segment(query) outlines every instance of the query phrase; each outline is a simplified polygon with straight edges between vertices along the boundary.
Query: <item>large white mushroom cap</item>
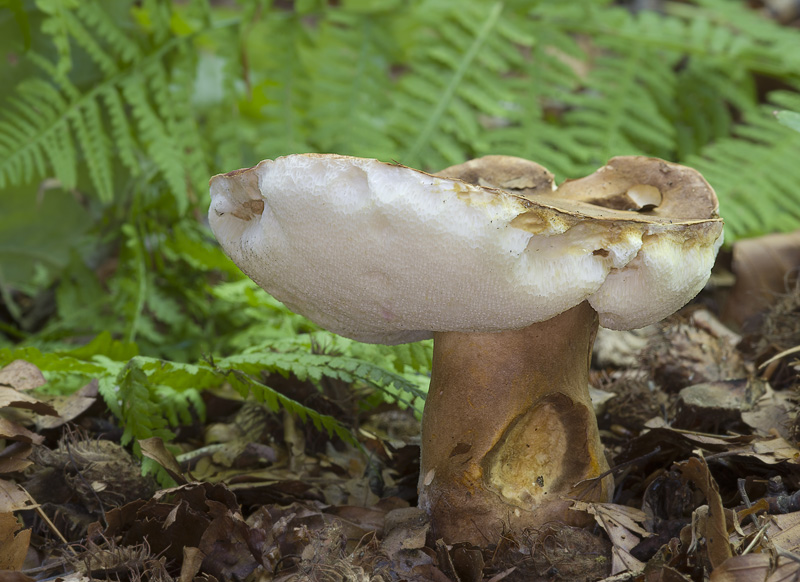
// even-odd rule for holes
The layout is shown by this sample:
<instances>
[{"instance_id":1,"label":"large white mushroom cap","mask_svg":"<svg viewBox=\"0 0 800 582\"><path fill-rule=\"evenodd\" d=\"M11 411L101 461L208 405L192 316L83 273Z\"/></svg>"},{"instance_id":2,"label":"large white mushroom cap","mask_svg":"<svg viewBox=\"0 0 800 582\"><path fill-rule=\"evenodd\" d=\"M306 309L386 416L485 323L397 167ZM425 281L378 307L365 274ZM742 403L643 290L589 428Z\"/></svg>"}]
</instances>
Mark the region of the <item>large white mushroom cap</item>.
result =
<instances>
[{"instance_id":1,"label":"large white mushroom cap","mask_svg":"<svg viewBox=\"0 0 800 582\"><path fill-rule=\"evenodd\" d=\"M599 312L601 325L617 329L637 328L662 319L687 303L706 283L723 235L712 190L694 170L648 158L617 158L593 176L585 189L575 180L544 196L520 196L501 189L474 185L375 160L332 155L304 154L263 161L254 167L216 176L211 180L210 226L225 252L255 282L290 308L329 330L360 341L392 344L430 338L433 331L496 331L520 328L552 317L586 300ZM714 199L695 215L682 206L675 217L662 216L652 198L664 195L663 209L669 209L664 183L635 183L621 186L631 200L647 199L643 212L603 208L587 194L613 182L615 161L628 163L637 159L670 184L690 172L693 180L688 187Z\"/></svg>"}]
</instances>

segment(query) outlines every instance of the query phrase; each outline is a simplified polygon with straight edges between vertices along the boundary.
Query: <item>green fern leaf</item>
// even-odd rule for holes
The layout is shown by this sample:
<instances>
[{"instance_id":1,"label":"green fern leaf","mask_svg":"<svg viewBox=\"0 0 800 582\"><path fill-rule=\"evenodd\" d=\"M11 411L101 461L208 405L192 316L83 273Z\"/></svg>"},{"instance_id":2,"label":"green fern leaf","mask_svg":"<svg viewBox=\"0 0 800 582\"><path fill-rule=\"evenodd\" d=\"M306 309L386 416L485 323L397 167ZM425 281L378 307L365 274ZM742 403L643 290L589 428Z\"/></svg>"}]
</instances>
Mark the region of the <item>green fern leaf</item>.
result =
<instances>
[{"instance_id":1,"label":"green fern leaf","mask_svg":"<svg viewBox=\"0 0 800 582\"><path fill-rule=\"evenodd\" d=\"M744 123L736 126L732 137L721 139L689 159L689 163L702 172L716 190L720 199L720 213L726 222L726 238L731 239L755 236L775 230L795 230L800 222L800 196L796 185L800 182L800 170L796 162L800 146L800 134L778 123L772 113L775 108L800 109L800 97L797 93L774 92L769 95L773 105L763 107L745 116Z\"/></svg>"},{"instance_id":2,"label":"green fern leaf","mask_svg":"<svg viewBox=\"0 0 800 582\"><path fill-rule=\"evenodd\" d=\"M85 1L78 3L76 13L80 21L84 22L90 28L104 41L103 48L108 50L123 63L131 63L141 58L142 53L139 46L129 36L111 17L102 6L93 2Z\"/></svg>"},{"instance_id":3,"label":"green fern leaf","mask_svg":"<svg viewBox=\"0 0 800 582\"><path fill-rule=\"evenodd\" d=\"M794 130L800 132L800 113L789 111L780 111L776 113L776 117L781 124Z\"/></svg>"},{"instance_id":4,"label":"green fern leaf","mask_svg":"<svg viewBox=\"0 0 800 582\"><path fill-rule=\"evenodd\" d=\"M71 52L68 15L77 5L79 0L37 0L36 5L46 16L40 29L50 37L56 48L58 55L57 73L59 77L65 77L72 67L72 52Z\"/></svg>"}]
</instances>

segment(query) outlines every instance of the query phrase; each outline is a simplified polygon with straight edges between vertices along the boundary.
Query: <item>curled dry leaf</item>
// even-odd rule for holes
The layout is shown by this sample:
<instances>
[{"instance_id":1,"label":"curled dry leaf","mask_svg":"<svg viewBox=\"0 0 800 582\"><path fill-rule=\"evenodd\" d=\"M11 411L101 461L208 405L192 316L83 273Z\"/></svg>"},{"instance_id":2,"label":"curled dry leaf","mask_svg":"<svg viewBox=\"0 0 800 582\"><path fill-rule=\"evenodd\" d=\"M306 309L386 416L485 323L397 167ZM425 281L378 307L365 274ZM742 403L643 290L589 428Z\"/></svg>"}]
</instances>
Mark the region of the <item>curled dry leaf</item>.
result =
<instances>
[{"instance_id":1,"label":"curled dry leaf","mask_svg":"<svg viewBox=\"0 0 800 582\"><path fill-rule=\"evenodd\" d=\"M728 537L728 532L723 505L719 492L719 487L710 472L704 458L694 457L677 465L684 478L691 481L706 497L708 508L704 531L701 532L705 538L708 557L712 567L716 568L732 555Z\"/></svg>"},{"instance_id":2,"label":"curled dry leaf","mask_svg":"<svg viewBox=\"0 0 800 582\"><path fill-rule=\"evenodd\" d=\"M48 399L48 403L53 406L57 413L57 417L47 416L37 418L36 425L38 429L50 429L59 427L76 418L83 413L96 402L98 393L99 385L98 380L94 379L74 393L68 396L53 396Z\"/></svg>"},{"instance_id":3,"label":"curled dry leaf","mask_svg":"<svg viewBox=\"0 0 800 582\"><path fill-rule=\"evenodd\" d=\"M0 453L0 474L7 474L22 471L34 463L28 458L33 450L31 443L15 442L5 447Z\"/></svg>"},{"instance_id":4,"label":"curled dry leaf","mask_svg":"<svg viewBox=\"0 0 800 582\"><path fill-rule=\"evenodd\" d=\"M41 401L38 399L20 392L13 388L6 386L0 386L0 408L9 407L27 409L39 414L58 416L57 410L50 405Z\"/></svg>"},{"instance_id":5,"label":"curled dry leaf","mask_svg":"<svg viewBox=\"0 0 800 582\"><path fill-rule=\"evenodd\" d=\"M179 464L175 457L166 447L162 439L158 437L150 437L152 438L138 440L143 455L154 460L165 469L170 476L179 484L185 484L187 481Z\"/></svg>"},{"instance_id":6,"label":"curled dry leaf","mask_svg":"<svg viewBox=\"0 0 800 582\"><path fill-rule=\"evenodd\" d=\"M27 429L23 426L11 420L0 418L0 439L6 439L31 444L40 444L44 441L44 437L33 432Z\"/></svg>"}]
</instances>

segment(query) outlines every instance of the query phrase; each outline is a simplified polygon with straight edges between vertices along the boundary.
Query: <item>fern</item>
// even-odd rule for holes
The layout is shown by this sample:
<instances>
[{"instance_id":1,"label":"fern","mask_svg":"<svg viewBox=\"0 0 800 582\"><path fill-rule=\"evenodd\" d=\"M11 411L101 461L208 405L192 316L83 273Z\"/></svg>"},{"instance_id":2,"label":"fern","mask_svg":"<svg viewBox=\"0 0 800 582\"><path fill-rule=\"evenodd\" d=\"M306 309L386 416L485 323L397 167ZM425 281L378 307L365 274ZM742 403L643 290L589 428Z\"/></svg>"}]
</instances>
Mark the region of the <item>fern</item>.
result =
<instances>
[{"instance_id":1,"label":"fern","mask_svg":"<svg viewBox=\"0 0 800 582\"><path fill-rule=\"evenodd\" d=\"M463 151L480 145L480 123L476 114L502 115L501 103L508 98L501 85L489 82L494 76L503 57L494 40L502 12L502 3L471 3L446 11L437 6L422 20L420 11L428 11L431 6L421 5L414 17L431 25L413 30L408 57L414 64L411 74L404 76L397 85L402 98L398 98L389 119L395 139L406 146L400 160L409 165L428 168L436 168L463 161Z\"/></svg>"},{"instance_id":2,"label":"fern","mask_svg":"<svg viewBox=\"0 0 800 582\"><path fill-rule=\"evenodd\" d=\"M776 111L776 117L781 124L800 133L800 113L795 112L791 111Z\"/></svg>"},{"instance_id":3,"label":"fern","mask_svg":"<svg viewBox=\"0 0 800 582\"><path fill-rule=\"evenodd\" d=\"M311 81L309 85L308 120L316 150L379 158L393 155L395 151L393 142L387 131L386 111L392 106L386 88L389 84L390 65L398 50L393 38L383 32L390 26L394 15L371 11L355 13L341 11L329 13L313 37L311 50L300 54ZM322 60L315 58L323 52L330 57Z\"/></svg>"},{"instance_id":4,"label":"fern","mask_svg":"<svg viewBox=\"0 0 800 582\"><path fill-rule=\"evenodd\" d=\"M160 16L147 20L154 30L153 37L139 35L140 43L133 41L128 32L116 25L103 6L95 2L67 2L42 0L38 3L48 14L44 28L58 48L59 58L56 65L35 53L29 57L39 68L44 78L28 79L19 86L0 122L0 187L25 182L51 171L66 190L78 187L79 161L86 163L92 187L101 201L108 202L114 198L114 164L118 160L134 177L142 172L143 154L151 160L165 180L182 212L189 207L187 181L197 188L203 188L207 173L203 156L198 156L199 135L190 108L175 106L176 100L183 103L191 92L192 77L184 73L195 68L194 52L186 49L193 36L168 37L162 22L165 5L148 2L153 13ZM79 88L68 74L72 67L72 42L85 50L97 68L99 77L85 89Z\"/></svg>"},{"instance_id":5,"label":"fern","mask_svg":"<svg viewBox=\"0 0 800 582\"><path fill-rule=\"evenodd\" d=\"M726 218L726 233L730 233L734 238L760 235L772 230L796 230L800 217L800 193L796 188L800 175L796 162L800 146L800 134L776 122L773 112L775 108L800 109L800 94L785 92L774 92L769 95L773 105L767 105L745 116L744 123L736 127L733 136L721 139L698 155L690 159L689 163L698 168L722 195L720 202L721 215Z\"/></svg>"},{"instance_id":6,"label":"fern","mask_svg":"<svg viewBox=\"0 0 800 582\"><path fill-rule=\"evenodd\" d=\"M314 147L308 142L310 130L304 119L310 97L310 91L299 56L309 41L310 32L304 23L302 15L288 11L277 11L265 21L263 32L254 46L255 54L260 54L262 50L271 56L265 64L262 77L258 81L254 88L258 101L263 103L263 111L259 112L264 117L260 125L260 133L255 144L258 159L251 161L255 162L262 157L276 157L292 151L313 151ZM266 48L260 44L267 41Z\"/></svg>"}]
</instances>

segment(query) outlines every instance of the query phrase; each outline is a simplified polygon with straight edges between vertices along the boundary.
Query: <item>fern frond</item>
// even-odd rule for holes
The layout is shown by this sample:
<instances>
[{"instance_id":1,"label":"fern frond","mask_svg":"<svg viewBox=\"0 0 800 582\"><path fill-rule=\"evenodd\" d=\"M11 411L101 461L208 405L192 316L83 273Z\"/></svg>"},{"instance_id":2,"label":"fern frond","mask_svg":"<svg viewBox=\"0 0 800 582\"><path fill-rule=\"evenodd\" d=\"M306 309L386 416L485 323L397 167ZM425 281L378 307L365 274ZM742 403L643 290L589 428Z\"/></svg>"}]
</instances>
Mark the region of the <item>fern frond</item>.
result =
<instances>
[{"instance_id":1,"label":"fern frond","mask_svg":"<svg viewBox=\"0 0 800 582\"><path fill-rule=\"evenodd\" d=\"M132 175L141 174L141 162L148 159L154 164L172 192L180 213L189 207L188 182L203 191L208 172L201 149L202 140L191 107L180 106L176 103L190 103L196 65L194 51L184 49L192 43L193 35L169 38L168 32L170 8L168 3L150 2L137 12L164 42L154 44L140 32L140 42L113 22L101 3L94 1L76 3L42 0L42 4L51 11L49 31L81 46L97 67L98 78L86 89L77 86L67 73L71 67L69 51L61 51L57 65L35 54L29 57L41 68L43 79L26 79L17 89L0 121L0 187L30 180L34 176L45 177L50 169L65 189L77 187L80 163L85 163L92 185L101 201L108 202L114 197L114 163L118 158Z\"/></svg>"},{"instance_id":2,"label":"fern frond","mask_svg":"<svg viewBox=\"0 0 800 582\"><path fill-rule=\"evenodd\" d=\"M108 51L124 64L132 63L142 57L142 52L138 44L129 37L125 30L118 26L105 9L96 3L84 1L78 3L76 13L79 21L83 22L101 38L104 42L103 48Z\"/></svg>"},{"instance_id":3,"label":"fern frond","mask_svg":"<svg viewBox=\"0 0 800 582\"><path fill-rule=\"evenodd\" d=\"M127 170L135 177L140 173L141 169L137 159L137 146L134 140L132 129L129 123L121 95L118 88L108 84L99 91L109 119L111 137L120 160Z\"/></svg>"},{"instance_id":4,"label":"fern frond","mask_svg":"<svg viewBox=\"0 0 800 582\"><path fill-rule=\"evenodd\" d=\"M778 111L775 115L779 122L785 126L790 128L800 133L800 113L791 111Z\"/></svg>"},{"instance_id":5,"label":"fern frond","mask_svg":"<svg viewBox=\"0 0 800 582\"><path fill-rule=\"evenodd\" d=\"M437 62L453 69L450 75L445 76L446 81L422 119L421 127L408 149L405 157L415 160L420 158L423 150L433 143L446 160L452 163L458 161L460 156L452 150L452 145L445 135L434 136L434 131L443 125L443 118L446 111L450 110L456 122L455 127L448 128L451 134L455 134L466 142L477 136L477 124L470 124L471 115L464 115L463 102L453 100L461 89L461 98L469 102L488 104L494 109L494 99L485 97L479 98L481 91L480 85L463 90L464 80L497 23L502 11L503 5L497 2L484 14L472 21L474 14L460 20L460 24L470 32L471 41L468 46L464 42L463 31L446 22L441 25L442 40L453 43L453 47L443 44L429 48L428 55L430 59L429 67L420 67L419 72L428 82L435 83L440 79L440 72L434 68ZM420 97L427 97L420 92ZM413 113L407 110L406 114Z\"/></svg>"},{"instance_id":6,"label":"fern frond","mask_svg":"<svg viewBox=\"0 0 800 582\"><path fill-rule=\"evenodd\" d=\"M255 97L263 106L260 112L264 119L259 128L259 139L255 141L256 162L264 157L273 158L291 152L315 151L308 141L310 132L304 117L309 108L310 88L299 56L309 43L309 33L301 16L287 11L277 10L265 21L264 32L250 49L256 53L271 55L264 67L263 76L254 87Z\"/></svg>"},{"instance_id":7,"label":"fern frond","mask_svg":"<svg viewBox=\"0 0 800 582\"><path fill-rule=\"evenodd\" d=\"M158 73L160 69L157 63L149 65L145 70L127 78L122 85L122 92L132 109L133 116L143 146L147 153L150 160L158 167L176 198L181 209L185 209L187 203L186 188L181 160L179 143L175 142L177 136L170 135L166 125L149 99L146 72ZM162 85L156 84L156 88L164 91L168 89Z\"/></svg>"},{"instance_id":8,"label":"fern frond","mask_svg":"<svg viewBox=\"0 0 800 582\"><path fill-rule=\"evenodd\" d=\"M800 97L797 93L774 92L769 95L771 105L765 106L745 116L744 122L734 128L733 135L719 140L688 160L690 164L700 170L716 190L720 200L720 213L726 222L726 237L735 238L756 236L775 230L794 230L800 222L800 192L796 186L800 181L800 166L796 163L800 149L800 134L778 123L772 112L777 108L799 110Z\"/></svg>"},{"instance_id":9,"label":"fern frond","mask_svg":"<svg viewBox=\"0 0 800 582\"><path fill-rule=\"evenodd\" d=\"M386 158L394 154L394 144L386 130L385 114L391 105L386 87L390 85L389 70L396 48L392 38L384 32L391 24L391 18L371 13L352 13L344 11L330 11L312 39L312 50L301 54L309 79L310 96L308 118L316 148L320 151L332 152L369 157Z\"/></svg>"},{"instance_id":10,"label":"fern frond","mask_svg":"<svg viewBox=\"0 0 800 582\"><path fill-rule=\"evenodd\" d=\"M58 55L57 68L58 75L62 77L66 75L72 67L72 55L70 43L70 30L68 15L77 5L80 0L37 0L35 5L46 15L41 27L42 31L48 35L54 44Z\"/></svg>"}]
</instances>

